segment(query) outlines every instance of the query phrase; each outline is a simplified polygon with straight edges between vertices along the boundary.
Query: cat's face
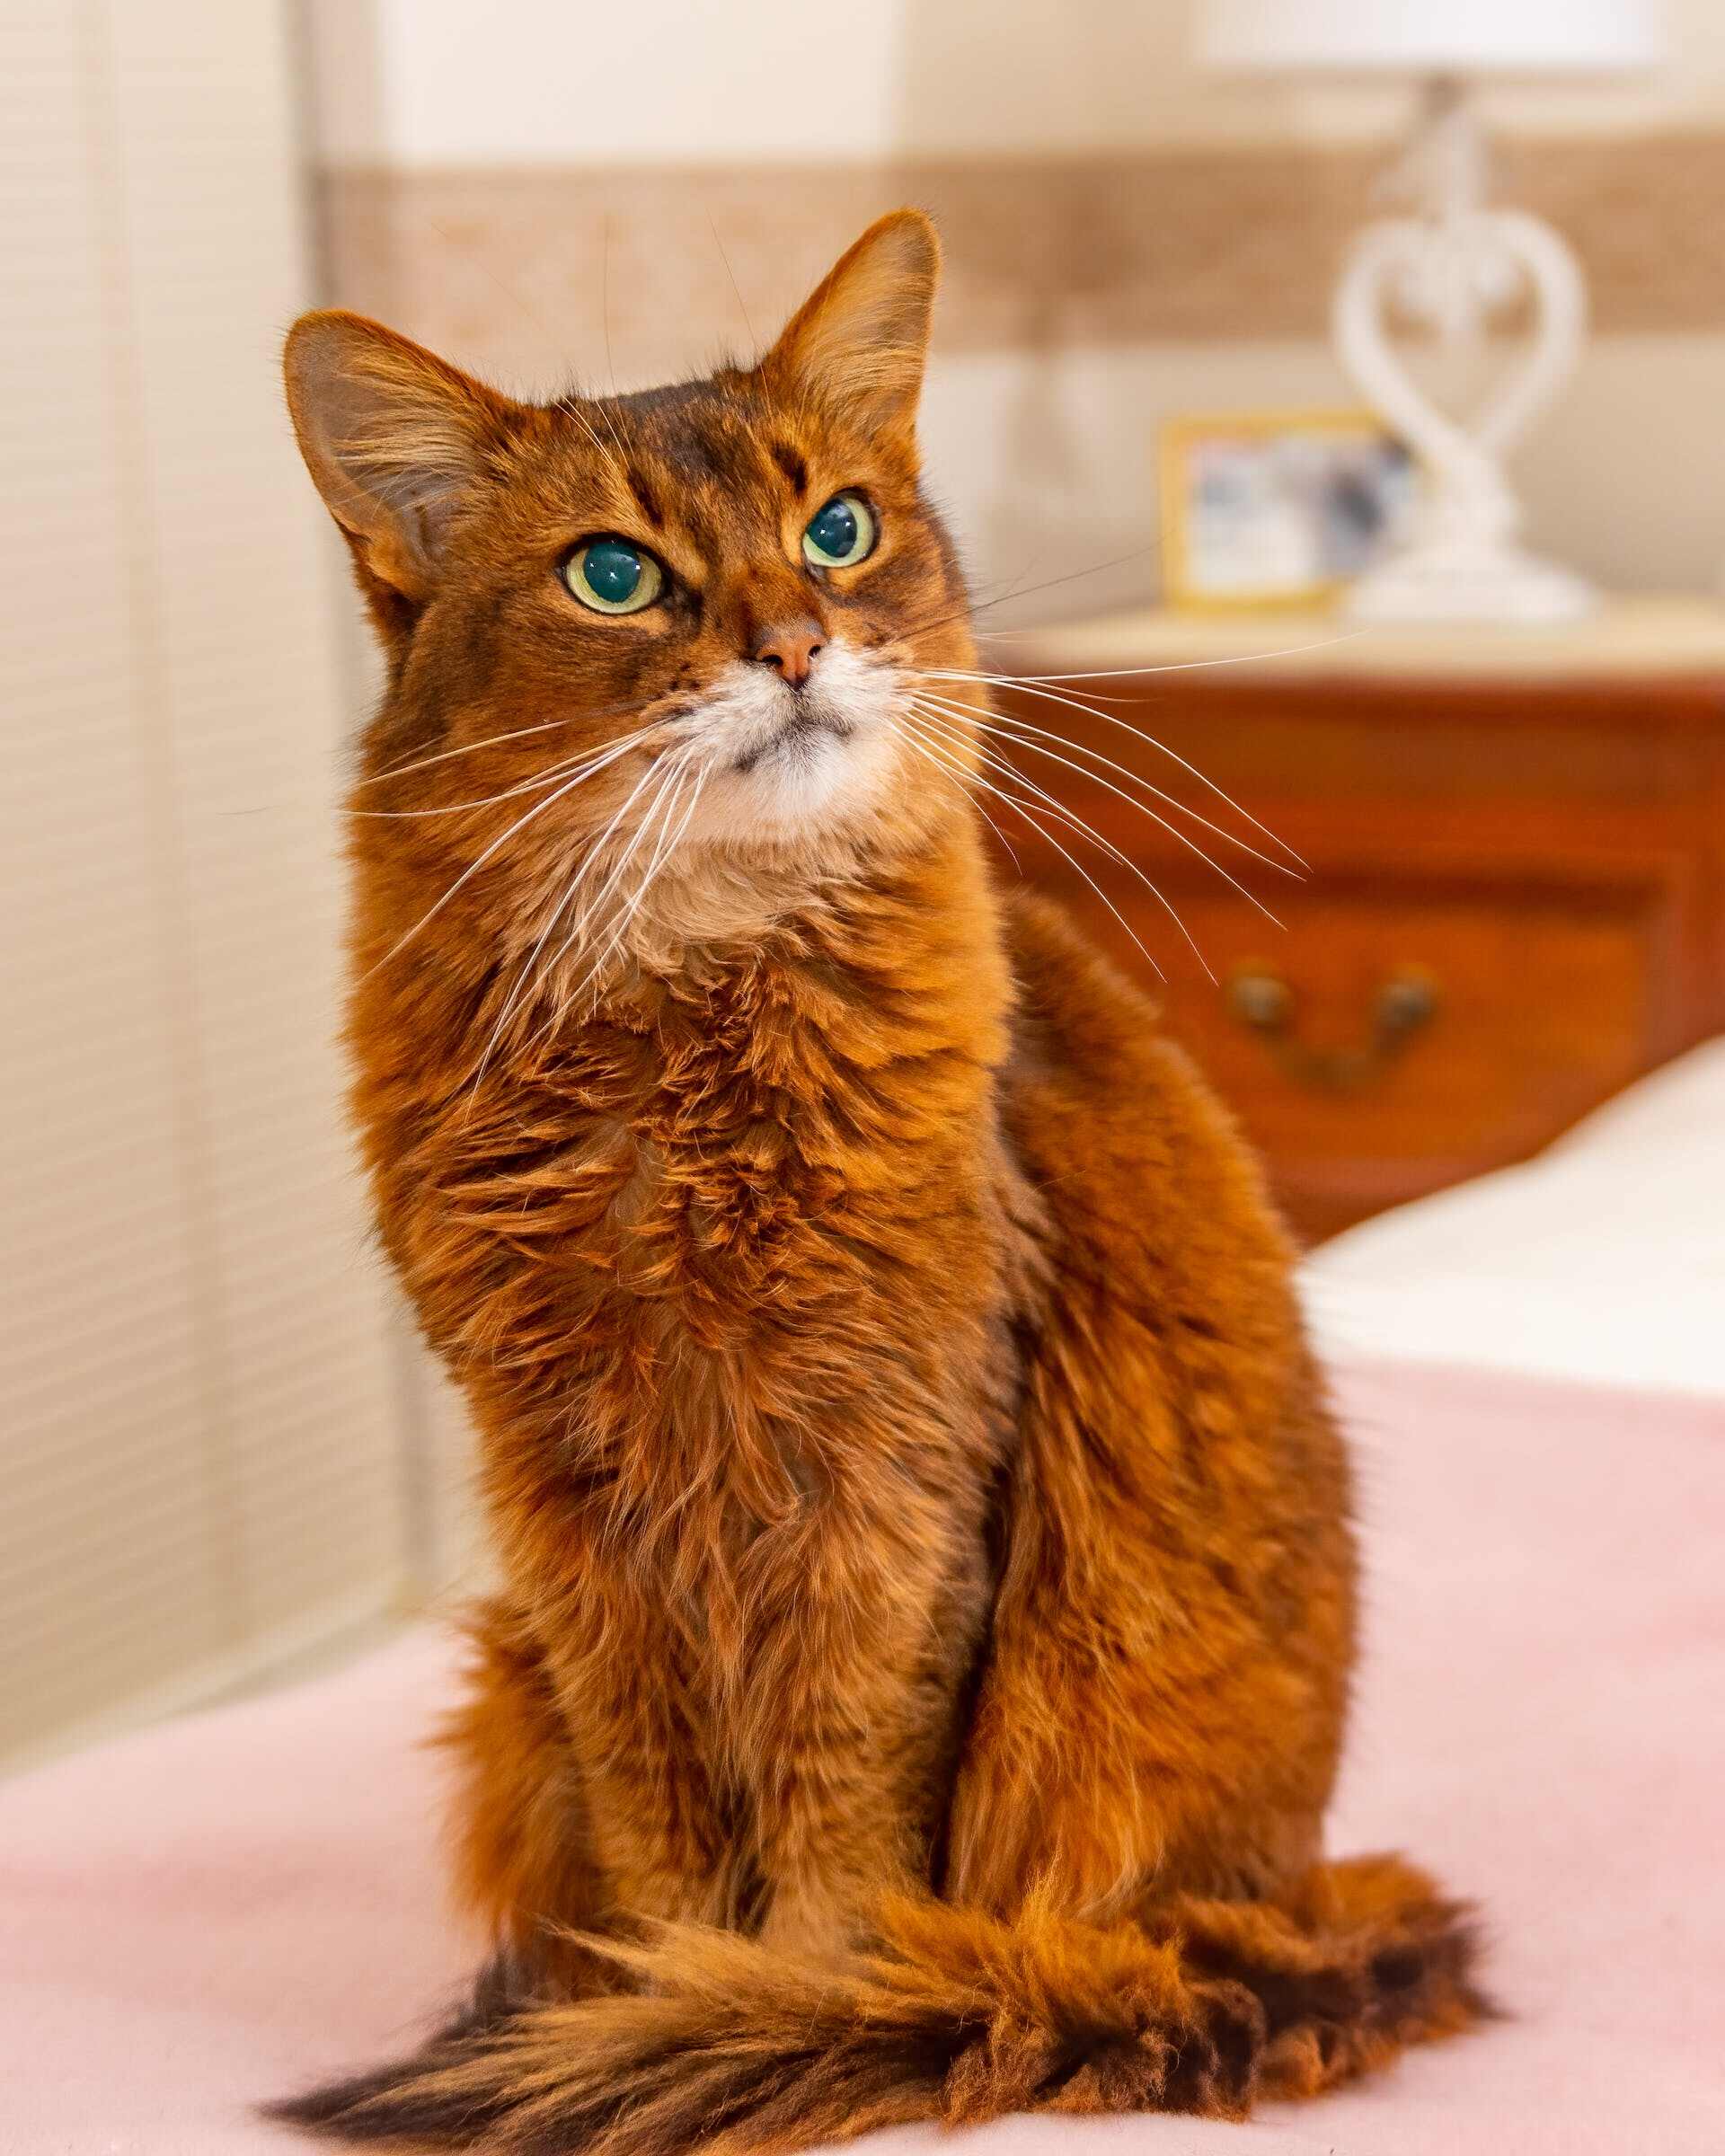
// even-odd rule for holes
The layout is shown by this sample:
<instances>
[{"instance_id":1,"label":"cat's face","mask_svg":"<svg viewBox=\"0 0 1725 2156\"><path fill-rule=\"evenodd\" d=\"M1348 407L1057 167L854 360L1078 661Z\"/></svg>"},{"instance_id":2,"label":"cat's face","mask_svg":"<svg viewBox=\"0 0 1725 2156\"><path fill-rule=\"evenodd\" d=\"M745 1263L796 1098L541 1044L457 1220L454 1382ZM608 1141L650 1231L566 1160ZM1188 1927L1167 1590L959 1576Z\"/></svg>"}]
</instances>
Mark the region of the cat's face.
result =
<instances>
[{"instance_id":1,"label":"cat's face","mask_svg":"<svg viewBox=\"0 0 1725 2156\"><path fill-rule=\"evenodd\" d=\"M938 738L910 708L924 671L973 666L964 593L950 543L921 492L914 423L938 258L926 221L904 212L874 226L840 262L758 366L678 388L536 407L503 399L387 331L348 315L307 316L288 344L289 397L306 460L347 539L392 665L392 684L368 744L361 808L396 826L389 841L517 896L526 916L588 869L627 894L649 862L700 851L827 870L924 828L968 756L959 733Z\"/></svg>"}]
</instances>

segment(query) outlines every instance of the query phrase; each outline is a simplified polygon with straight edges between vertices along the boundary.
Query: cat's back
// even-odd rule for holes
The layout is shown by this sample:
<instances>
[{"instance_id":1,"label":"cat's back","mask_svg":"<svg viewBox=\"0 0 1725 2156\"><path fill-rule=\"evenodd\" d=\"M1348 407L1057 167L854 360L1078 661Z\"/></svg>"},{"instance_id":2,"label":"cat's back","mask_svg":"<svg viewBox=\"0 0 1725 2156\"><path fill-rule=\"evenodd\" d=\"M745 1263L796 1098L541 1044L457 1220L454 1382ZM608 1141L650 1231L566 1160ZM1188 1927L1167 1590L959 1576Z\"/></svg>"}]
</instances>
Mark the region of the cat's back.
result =
<instances>
[{"instance_id":1,"label":"cat's back","mask_svg":"<svg viewBox=\"0 0 1725 2156\"><path fill-rule=\"evenodd\" d=\"M1292 1282L1294 1247L1268 1196L1261 1171L1234 1122L1181 1048L1167 1036L1154 1002L1091 943L1063 907L1040 895L1015 891L1005 899L1005 931L1016 994L1012 1052L1003 1077L1003 1120L1008 1143L1027 1181L1039 1196L1067 1282L1087 1282L1118 1307L1133 1307L1170 1348L1225 1353L1236 1380L1274 1390L1291 1382L1307 1361Z\"/></svg>"},{"instance_id":2,"label":"cat's back","mask_svg":"<svg viewBox=\"0 0 1725 2156\"><path fill-rule=\"evenodd\" d=\"M1201 1215L1222 1215L1229 1232L1286 1264L1289 1247L1267 1198L1261 1172L1234 1123L1185 1054L1167 1035L1156 1003L1092 945L1063 906L1039 894L1019 890L1004 902L1006 939L1016 993L1012 1055L1006 1072L1007 1114L1015 1139L1040 1180L1081 1165L1062 1156L1068 1141L1079 1147L1086 1183L1097 1179L1105 1162L1126 1172L1120 1197L1142 1229L1194 1231Z\"/></svg>"}]
</instances>

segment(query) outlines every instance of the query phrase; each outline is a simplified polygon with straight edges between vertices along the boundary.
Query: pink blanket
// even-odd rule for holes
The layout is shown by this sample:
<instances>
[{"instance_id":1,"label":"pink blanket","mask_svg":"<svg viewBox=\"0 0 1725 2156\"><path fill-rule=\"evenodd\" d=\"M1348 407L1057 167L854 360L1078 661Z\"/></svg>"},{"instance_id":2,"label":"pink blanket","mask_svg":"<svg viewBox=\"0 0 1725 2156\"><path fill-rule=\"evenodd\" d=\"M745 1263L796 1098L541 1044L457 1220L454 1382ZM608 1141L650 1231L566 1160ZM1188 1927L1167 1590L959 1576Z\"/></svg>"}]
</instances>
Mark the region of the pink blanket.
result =
<instances>
[{"instance_id":1,"label":"pink blanket","mask_svg":"<svg viewBox=\"0 0 1725 2156\"><path fill-rule=\"evenodd\" d=\"M1367 1652L1348 1772L1333 1820L1337 1851L1402 1844L1485 1904L1493 1940L1490 1977L1514 2018L1318 2105L1267 2109L1251 2129L1171 2119L1003 2124L966 2141L980 2152L1223 2152L1312 2156L1721 2156L1725 2131L1725 1408L1385 1365L1349 1372L1339 1390L1358 1447L1370 1574ZM0 2150L12 2156L285 2156L296 2139L250 2118L251 2101L395 2047L456 1985L477 1951L441 1914L433 1845L438 1768L418 1742L452 1687L447 1644L421 1636L325 1682L113 1745L0 1791ZM882 2137L881 2150L929 2148L940 2137L917 2131Z\"/></svg>"}]
</instances>

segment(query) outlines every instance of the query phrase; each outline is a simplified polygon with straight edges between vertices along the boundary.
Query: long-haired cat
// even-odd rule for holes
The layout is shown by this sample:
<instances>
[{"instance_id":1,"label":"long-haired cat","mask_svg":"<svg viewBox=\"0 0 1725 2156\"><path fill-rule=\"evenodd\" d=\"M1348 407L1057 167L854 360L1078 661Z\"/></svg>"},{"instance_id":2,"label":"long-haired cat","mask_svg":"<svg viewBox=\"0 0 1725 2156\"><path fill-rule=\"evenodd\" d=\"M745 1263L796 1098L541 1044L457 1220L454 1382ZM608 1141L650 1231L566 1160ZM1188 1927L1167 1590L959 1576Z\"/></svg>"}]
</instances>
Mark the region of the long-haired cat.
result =
<instances>
[{"instance_id":1,"label":"long-haired cat","mask_svg":"<svg viewBox=\"0 0 1725 2156\"><path fill-rule=\"evenodd\" d=\"M920 486L915 422L939 260L931 225L907 210L865 232L756 366L641 394L511 402L385 329L343 313L306 316L288 344L288 397L305 461L346 540L389 667L354 794L356 1103L385 1242L426 1333L472 1403L502 1590L475 1618L472 1696L449 1736L460 1768L456 1871L495 1949L471 2010L418 2054L283 2108L350 2140L611 2156L794 2147L897 2121L1159 2107L1234 2117L1258 2096L1316 2092L1479 2015L1466 1916L1399 1858L1325 1861L1322 1841L1355 1652L1348 1469L1296 1315L1288 1248L1234 1132L1133 988L1048 903L996 888L969 786L986 706L954 550ZM931 734L916 696L934 681L961 718Z\"/></svg>"}]
</instances>

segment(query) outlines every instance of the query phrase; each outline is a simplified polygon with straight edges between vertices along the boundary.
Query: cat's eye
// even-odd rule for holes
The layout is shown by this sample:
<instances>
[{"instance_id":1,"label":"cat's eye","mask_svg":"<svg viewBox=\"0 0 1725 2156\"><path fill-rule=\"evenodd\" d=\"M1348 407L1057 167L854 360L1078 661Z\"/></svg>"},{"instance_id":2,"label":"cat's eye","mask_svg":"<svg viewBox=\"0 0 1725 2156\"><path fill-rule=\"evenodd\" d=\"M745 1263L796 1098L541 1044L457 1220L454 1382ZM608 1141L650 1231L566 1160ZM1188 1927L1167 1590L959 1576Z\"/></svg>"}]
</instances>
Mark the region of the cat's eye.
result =
<instances>
[{"instance_id":1,"label":"cat's eye","mask_svg":"<svg viewBox=\"0 0 1725 2156\"><path fill-rule=\"evenodd\" d=\"M873 551L877 536L877 523L871 508L860 494L850 490L832 497L811 519L803 533L802 548L805 559L812 566L822 568L848 566L864 559Z\"/></svg>"},{"instance_id":2,"label":"cat's eye","mask_svg":"<svg viewBox=\"0 0 1725 2156\"><path fill-rule=\"evenodd\" d=\"M662 594L664 573L651 554L623 539L603 535L583 543L565 561L562 575L570 591L581 604L598 613L617 615L637 613L651 604Z\"/></svg>"}]
</instances>

